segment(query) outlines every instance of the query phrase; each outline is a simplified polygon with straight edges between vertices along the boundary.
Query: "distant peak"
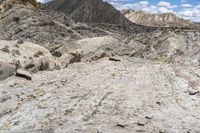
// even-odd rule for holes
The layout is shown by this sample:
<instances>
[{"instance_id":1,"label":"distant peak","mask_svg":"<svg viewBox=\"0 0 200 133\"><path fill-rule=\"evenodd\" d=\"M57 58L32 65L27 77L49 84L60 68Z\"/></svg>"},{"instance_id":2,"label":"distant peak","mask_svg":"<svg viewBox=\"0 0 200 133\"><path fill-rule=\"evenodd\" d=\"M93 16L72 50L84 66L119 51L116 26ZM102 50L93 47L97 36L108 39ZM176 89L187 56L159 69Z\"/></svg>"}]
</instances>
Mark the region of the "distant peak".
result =
<instances>
[{"instance_id":1,"label":"distant peak","mask_svg":"<svg viewBox=\"0 0 200 133\"><path fill-rule=\"evenodd\" d=\"M126 17L131 21L138 24L149 26L163 27L178 26L189 26L194 23L191 22L191 21L180 18L173 13L154 14L143 11L139 11L125 10L127 11L122 11L122 14Z\"/></svg>"}]
</instances>

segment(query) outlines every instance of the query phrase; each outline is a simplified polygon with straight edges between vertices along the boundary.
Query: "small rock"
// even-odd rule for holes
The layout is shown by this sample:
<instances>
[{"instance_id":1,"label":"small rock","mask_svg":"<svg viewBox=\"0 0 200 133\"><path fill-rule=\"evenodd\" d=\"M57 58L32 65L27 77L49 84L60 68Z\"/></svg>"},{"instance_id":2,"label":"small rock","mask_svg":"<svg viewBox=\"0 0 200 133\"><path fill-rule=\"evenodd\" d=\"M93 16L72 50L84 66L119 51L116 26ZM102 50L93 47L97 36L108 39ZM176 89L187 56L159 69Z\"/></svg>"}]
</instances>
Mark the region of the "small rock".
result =
<instances>
[{"instance_id":1,"label":"small rock","mask_svg":"<svg viewBox=\"0 0 200 133\"><path fill-rule=\"evenodd\" d=\"M61 68L65 68L71 63L69 62L73 62L70 60L73 60L74 56L71 54L66 53L64 54L59 58L58 57L57 62L60 62Z\"/></svg>"},{"instance_id":2,"label":"small rock","mask_svg":"<svg viewBox=\"0 0 200 133\"><path fill-rule=\"evenodd\" d=\"M187 133L192 133L192 131L193 130L189 129L188 128Z\"/></svg>"},{"instance_id":3,"label":"small rock","mask_svg":"<svg viewBox=\"0 0 200 133\"><path fill-rule=\"evenodd\" d=\"M124 128L128 125L119 123L115 125L119 126L118 127Z\"/></svg>"},{"instance_id":4,"label":"small rock","mask_svg":"<svg viewBox=\"0 0 200 133\"><path fill-rule=\"evenodd\" d=\"M166 133L166 130L162 129L158 131L160 132L158 133Z\"/></svg>"},{"instance_id":5,"label":"small rock","mask_svg":"<svg viewBox=\"0 0 200 133\"><path fill-rule=\"evenodd\" d=\"M82 55L82 52L84 52L80 49L76 49L72 51L69 53L75 56L80 55Z\"/></svg>"},{"instance_id":6,"label":"small rock","mask_svg":"<svg viewBox=\"0 0 200 133\"><path fill-rule=\"evenodd\" d=\"M140 126L145 126L145 124L140 122L137 122L137 125Z\"/></svg>"},{"instance_id":7,"label":"small rock","mask_svg":"<svg viewBox=\"0 0 200 133\"><path fill-rule=\"evenodd\" d=\"M157 101L156 104L161 105L163 104L159 101Z\"/></svg>"},{"instance_id":8,"label":"small rock","mask_svg":"<svg viewBox=\"0 0 200 133\"><path fill-rule=\"evenodd\" d=\"M70 54L74 56L70 61L70 63L79 62L81 61L81 57L83 52L81 49L75 49L77 50L73 50L73 51L68 54Z\"/></svg>"},{"instance_id":9,"label":"small rock","mask_svg":"<svg viewBox=\"0 0 200 133\"><path fill-rule=\"evenodd\" d=\"M60 58L57 59L57 62L60 62L61 67L64 68L68 66L68 65L72 63L79 62L81 61L82 51L83 50L78 49L73 51L72 52L63 54Z\"/></svg>"},{"instance_id":10,"label":"small rock","mask_svg":"<svg viewBox=\"0 0 200 133\"><path fill-rule=\"evenodd\" d=\"M101 50L97 52L91 57L91 60L95 61L108 56L108 54L102 50Z\"/></svg>"},{"instance_id":11,"label":"small rock","mask_svg":"<svg viewBox=\"0 0 200 133\"><path fill-rule=\"evenodd\" d=\"M55 60L51 61L50 60L49 66L49 70L53 71L54 70L60 70L61 68L61 63L59 61Z\"/></svg>"},{"instance_id":12,"label":"small rock","mask_svg":"<svg viewBox=\"0 0 200 133\"><path fill-rule=\"evenodd\" d=\"M135 131L137 132L147 132L145 130L141 129L137 130Z\"/></svg>"},{"instance_id":13,"label":"small rock","mask_svg":"<svg viewBox=\"0 0 200 133\"><path fill-rule=\"evenodd\" d=\"M16 76L24 78L28 80L32 80L32 75L28 72L24 70L18 69L16 72Z\"/></svg>"},{"instance_id":14,"label":"small rock","mask_svg":"<svg viewBox=\"0 0 200 133\"><path fill-rule=\"evenodd\" d=\"M189 95L195 95L199 93L199 90L193 89L188 89Z\"/></svg>"},{"instance_id":15,"label":"small rock","mask_svg":"<svg viewBox=\"0 0 200 133\"><path fill-rule=\"evenodd\" d=\"M24 41L20 39L21 40L16 41L19 43L17 44L23 44L24 42Z\"/></svg>"},{"instance_id":16,"label":"small rock","mask_svg":"<svg viewBox=\"0 0 200 133\"><path fill-rule=\"evenodd\" d=\"M110 55L109 60L114 61L121 61L120 57L116 55L112 56L111 57Z\"/></svg>"},{"instance_id":17,"label":"small rock","mask_svg":"<svg viewBox=\"0 0 200 133\"><path fill-rule=\"evenodd\" d=\"M0 62L0 80L3 80L9 77L14 75L16 67L15 66L10 64L6 62Z\"/></svg>"},{"instance_id":18,"label":"small rock","mask_svg":"<svg viewBox=\"0 0 200 133\"><path fill-rule=\"evenodd\" d=\"M151 119L154 117L151 115L146 115L145 118L150 120Z\"/></svg>"}]
</instances>

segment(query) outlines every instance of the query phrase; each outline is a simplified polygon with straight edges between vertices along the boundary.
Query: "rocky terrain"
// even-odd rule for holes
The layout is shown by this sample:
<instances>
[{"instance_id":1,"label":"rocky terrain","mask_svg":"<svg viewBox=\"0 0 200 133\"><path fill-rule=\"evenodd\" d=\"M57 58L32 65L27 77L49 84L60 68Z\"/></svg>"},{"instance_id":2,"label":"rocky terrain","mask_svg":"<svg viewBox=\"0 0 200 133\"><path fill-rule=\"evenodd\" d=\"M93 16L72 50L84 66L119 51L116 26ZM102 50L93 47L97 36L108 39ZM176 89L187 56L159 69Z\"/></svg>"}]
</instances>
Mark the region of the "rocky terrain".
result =
<instances>
[{"instance_id":1,"label":"rocky terrain","mask_svg":"<svg viewBox=\"0 0 200 133\"><path fill-rule=\"evenodd\" d=\"M149 26L164 27L178 27L176 26L183 27L196 27L197 25L193 22L189 20L186 20L182 18L177 17L176 15L172 13L156 14L152 14L141 11L125 10L124 11L123 9L122 14L131 21L137 24Z\"/></svg>"},{"instance_id":2,"label":"rocky terrain","mask_svg":"<svg viewBox=\"0 0 200 133\"><path fill-rule=\"evenodd\" d=\"M174 133L191 133L200 131L200 73L200 33L198 29L190 26L185 25L180 22L183 27L176 25L172 27L158 27L148 24L153 27L138 25L128 20L118 11L115 8L101 0L57 0L43 5L33 0L0 0L0 65L0 133L81 133L85 132L104 133L133 133L137 132ZM111 14L95 14L95 12L106 12L109 10Z\"/></svg>"}]
</instances>

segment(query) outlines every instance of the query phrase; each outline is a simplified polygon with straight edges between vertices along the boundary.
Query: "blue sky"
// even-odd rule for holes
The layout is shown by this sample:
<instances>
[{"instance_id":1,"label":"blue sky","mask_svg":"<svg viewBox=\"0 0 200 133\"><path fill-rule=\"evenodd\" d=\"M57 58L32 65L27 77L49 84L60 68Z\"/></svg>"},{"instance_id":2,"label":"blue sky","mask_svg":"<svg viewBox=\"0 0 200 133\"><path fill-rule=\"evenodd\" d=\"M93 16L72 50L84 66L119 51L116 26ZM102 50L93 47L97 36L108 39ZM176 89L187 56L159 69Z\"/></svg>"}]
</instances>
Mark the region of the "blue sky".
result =
<instances>
[{"instance_id":1,"label":"blue sky","mask_svg":"<svg viewBox=\"0 0 200 133\"><path fill-rule=\"evenodd\" d=\"M144 11L150 13L154 13L158 14L165 13L173 13L180 17L194 21L199 22L200 22L200 0L103 0L108 2L120 10L126 9L130 9L140 11ZM51 0L37 0L41 2L49 1Z\"/></svg>"},{"instance_id":2,"label":"blue sky","mask_svg":"<svg viewBox=\"0 0 200 133\"><path fill-rule=\"evenodd\" d=\"M129 9L145 11L146 12L159 14L164 13L173 13L180 17L194 21L199 22L200 22L200 0L103 0L110 3L120 10L125 9Z\"/></svg>"}]
</instances>

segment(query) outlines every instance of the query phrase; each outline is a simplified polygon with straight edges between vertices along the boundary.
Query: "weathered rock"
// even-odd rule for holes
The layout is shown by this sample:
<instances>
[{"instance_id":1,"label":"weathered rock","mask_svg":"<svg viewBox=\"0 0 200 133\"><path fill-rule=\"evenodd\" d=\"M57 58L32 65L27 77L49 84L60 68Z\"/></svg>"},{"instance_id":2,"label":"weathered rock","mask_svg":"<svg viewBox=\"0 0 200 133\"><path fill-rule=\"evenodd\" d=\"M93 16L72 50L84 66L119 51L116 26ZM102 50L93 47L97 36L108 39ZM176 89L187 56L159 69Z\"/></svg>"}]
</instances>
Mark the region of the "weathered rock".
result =
<instances>
[{"instance_id":1,"label":"weathered rock","mask_svg":"<svg viewBox=\"0 0 200 133\"><path fill-rule=\"evenodd\" d=\"M80 62L81 61L81 57L83 52L81 49L77 49L70 52L70 54L74 56L70 61L69 63Z\"/></svg>"},{"instance_id":2,"label":"weathered rock","mask_svg":"<svg viewBox=\"0 0 200 133\"><path fill-rule=\"evenodd\" d=\"M32 76L31 73L30 73L27 71L20 69L19 68L16 72L16 76L19 77L20 77L24 78L28 80L32 80Z\"/></svg>"},{"instance_id":3,"label":"weathered rock","mask_svg":"<svg viewBox=\"0 0 200 133\"><path fill-rule=\"evenodd\" d=\"M120 57L117 55L113 55L109 57L109 60L114 61L121 61Z\"/></svg>"},{"instance_id":4,"label":"weathered rock","mask_svg":"<svg viewBox=\"0 0 200 133\"><path fill-rule=\"evenodd\" d=\"M108 56L108 54L102 50L101 50L97 52L91 57L91 60L95 60L93 61L98 60L100 59Z\"/></svg>"},{"instance_id":5,"label":"weathered rock","mask_svg":"<svg viewBox=\"0 0 200 133\"><path fill-rule=\"evenodd\" d=\"M189 90L188 88L189 95L195 95L199 93L199 90L194 89L190 88Z\"/></svg>"},{"instance_id":6,"label":"weathered rock","mask_svg":"<svg viewBox=\"0 0 200 133\"><path fill-rule=\"evenodd\" d=\"M150 120L151 119L154 117L151 115L146 115L145 118Z\"/></svg>"},{"instance_id":7,"label":"weathered rock","mask_svg":"<svg viewBox=\"0 0 200 133\"><path fill-rule=\"evenodd\" d=\"M26 64L24 68L30 72L34 72L35 73L39 71L44 71L49 70L50 62L54 59L49 58L51 57L45 56L44 57L38 58L30 59L29 63Z\"/></svg>"},{"instance_id":8,"label":"weathered rock","mask_svg":"<svg viewBox=\"0 0 200 133\"><path fill-rule=\"evenodd\" d=\"M63 67L61 67L61 63L57 60L52 60L51 62L50 60L49 67L50 72L51 71L55 70L59 70Z\"/></svg>"},{"instance_id":9,"label":"weathered rock","mask_svg":"<svg viewBox=\"0 0 200 133\"><path fill-rule=\"evenodd\" d=\"M81 49L77 49L75 50L71 51L73 52L63 54L60 58L57 59L57 62L60 62L61 67L64 68L68 66L68 65L72 63L79 62L81 61L82 51Z\"/></svg>"},{"instance_id":10,"label":"weathered rock","mask_svg":"<svg viewBox=\"0 0 200 133\"><path fill-rule=\"evenodd\" d=\"M36 44L31 43L29 42L25 42L22 44L18 44L17 41L8 41L0 40L0 49L5 48L7 48L9 52L5 52L1 50L0 51L0 60L3 61L11 63L17 66L17 68L23 68L28 64L32 62L34 61L32 60L38 60L44 57L52 58L53 60L53 57L49 51L45 48Z\"/></svg>"},{"instance_id":11,"label":"weathered rock","mask_svg":"<svg viewBox=\"0 0 200 133\"><path fill-rule=\"evenodd\" d=\"M124 128L128 125L120 123L119 123L115 125L122 128Z\"/></svg>"},{"instance_id":12,"label":"weathered rock","mask_svg":"<svg viewBox=\"0 0 200 133\"><path fill-rule=\"evenodd\" d=\"M66 53L64 54L59 58L58 57L57 61L60 62L62 68L63 68L67 67L70 63L70 61L75 57L71 54Z\"/></svg>"},{"instance_id":13,"label":"weathered rock","mask_svg":"<svg viewBox=\"0 0 200 133\"><path fill-rule=\"evenodd\" d=\"M0 80L3 80L13 75L14 75L16 67L6 62L0 62Z\"/></svg>"},{"instance_id":14,"label":"weathered rock","mask_svg":"<svg viewBox=\"0 0 200 133\"><path fill-rule=\"evenodd\" d=\"M139 122L137 122L137 125L140 126L145 126L145 123Z\"/></svg>"}]
</instances>

